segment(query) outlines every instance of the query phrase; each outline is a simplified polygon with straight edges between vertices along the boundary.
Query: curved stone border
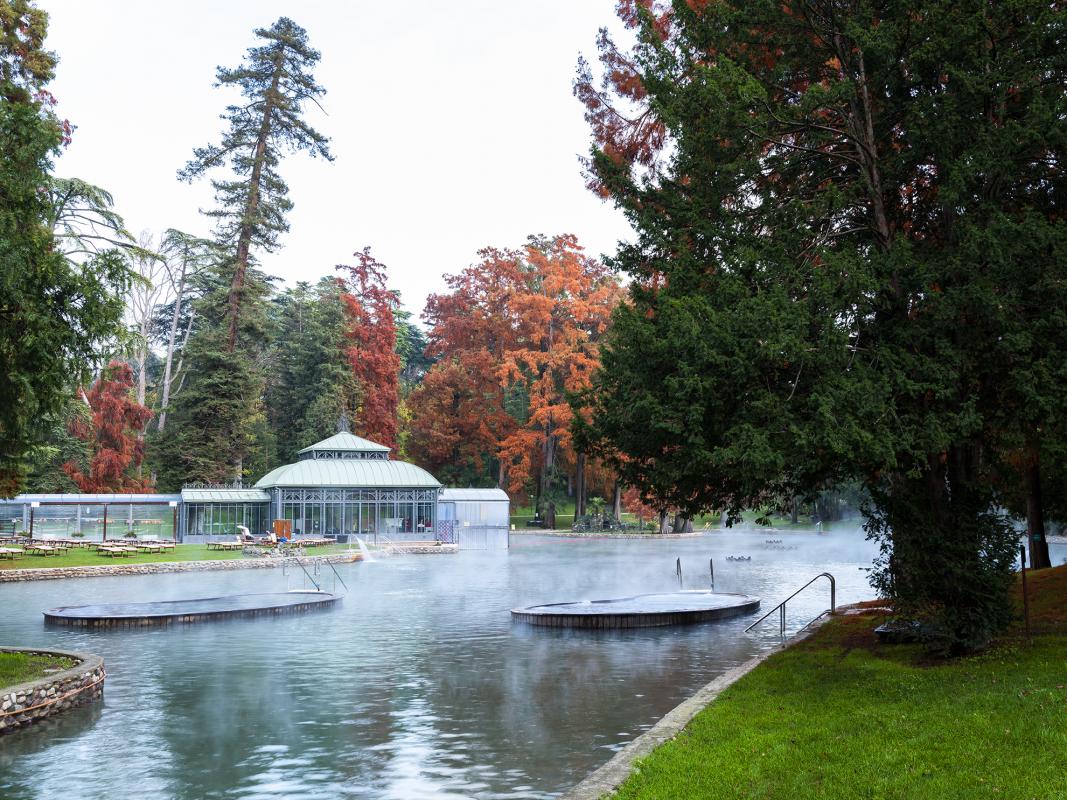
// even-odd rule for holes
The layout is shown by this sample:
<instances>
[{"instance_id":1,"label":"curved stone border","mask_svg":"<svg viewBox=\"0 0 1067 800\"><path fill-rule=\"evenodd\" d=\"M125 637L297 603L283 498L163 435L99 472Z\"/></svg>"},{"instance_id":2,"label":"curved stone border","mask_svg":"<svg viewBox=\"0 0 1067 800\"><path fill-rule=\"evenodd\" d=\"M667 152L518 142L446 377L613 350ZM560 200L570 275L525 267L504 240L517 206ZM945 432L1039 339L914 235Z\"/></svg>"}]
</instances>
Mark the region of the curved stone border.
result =
<instances>
[{"instance_id":1,"label":"curved stone border","mask_svg":"<svg viewBox=\"0 0 1067 800\"><path fill-rule=\"evenodd\" d=\"M675 737L701 711L713 701L727 688L775 654L807 638L830 618L827 611L821 616L782 644L724 673L700 689L693 695L670 711L650 729L618 751L607 763L593 772L569 791L561 796L560 800L597 800L615 791L629 776L636 761L647 756L659 746Z\"/></svg>"},{"instance_id":2,"label":"curved stone border","mask_svg":"<svg viewBox=\"0 0 1067 800\"><path fill-rule=\"evenodd\" d=\"M102 657L94 654L37 648L0 647L0 652L16 652L65 657L79 661L74 667L33 681L0 689L0 734L12 732L33 723L74 707L94 702L102 697L106 673Z\"/></svg>"}]
</instances>

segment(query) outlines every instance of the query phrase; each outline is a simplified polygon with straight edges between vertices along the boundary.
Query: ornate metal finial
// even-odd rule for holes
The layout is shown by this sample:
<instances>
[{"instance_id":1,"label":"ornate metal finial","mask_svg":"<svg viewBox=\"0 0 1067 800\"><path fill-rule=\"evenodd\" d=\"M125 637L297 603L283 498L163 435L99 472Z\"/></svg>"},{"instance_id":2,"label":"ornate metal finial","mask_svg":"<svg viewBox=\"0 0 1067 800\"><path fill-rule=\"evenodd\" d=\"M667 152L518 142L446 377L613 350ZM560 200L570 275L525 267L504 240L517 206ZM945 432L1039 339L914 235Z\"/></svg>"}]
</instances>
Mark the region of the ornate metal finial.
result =
<instances>
[{"instance_id":1,"label":"ornate metal finial","mask_svg":"<svg viewBox=\"0 0 1067 800\"><path fill-rule=\"evenodd\" d=\"M337 433L351 433L350 423L347 414L342 411L338 419L337 426Z\"/></svg>"}]
</instances>

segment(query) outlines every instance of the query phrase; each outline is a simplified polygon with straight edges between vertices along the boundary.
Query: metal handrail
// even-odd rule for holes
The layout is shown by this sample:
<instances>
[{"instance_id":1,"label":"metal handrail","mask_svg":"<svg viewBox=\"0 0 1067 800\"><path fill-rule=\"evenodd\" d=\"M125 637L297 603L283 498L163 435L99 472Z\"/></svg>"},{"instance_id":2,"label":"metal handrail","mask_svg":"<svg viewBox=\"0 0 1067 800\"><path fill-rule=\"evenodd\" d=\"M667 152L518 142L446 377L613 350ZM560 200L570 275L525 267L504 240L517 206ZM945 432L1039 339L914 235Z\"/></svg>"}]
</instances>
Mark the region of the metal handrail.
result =
<instances>
[{"instance_id":1,"label":"metal handrail","mask_svg":"<svg viewBox=\"0 0 1067 800\"><path fill-rule=\"evenodd\" d=\"M829 581L831 595L830 600L831 606L829 610L832 615L836 609L836 582L834 576L827 572L823 572L813 578L784 600L769 611L759 619L745 629L746 633L761 623L776 611L780 611L780 632L784 637L785 631L785 615L787 602L795 597L820 578L826 577ZM822 612L815 618L804 625L803 629L827 612Z\"/></svg>"}]
</instances>

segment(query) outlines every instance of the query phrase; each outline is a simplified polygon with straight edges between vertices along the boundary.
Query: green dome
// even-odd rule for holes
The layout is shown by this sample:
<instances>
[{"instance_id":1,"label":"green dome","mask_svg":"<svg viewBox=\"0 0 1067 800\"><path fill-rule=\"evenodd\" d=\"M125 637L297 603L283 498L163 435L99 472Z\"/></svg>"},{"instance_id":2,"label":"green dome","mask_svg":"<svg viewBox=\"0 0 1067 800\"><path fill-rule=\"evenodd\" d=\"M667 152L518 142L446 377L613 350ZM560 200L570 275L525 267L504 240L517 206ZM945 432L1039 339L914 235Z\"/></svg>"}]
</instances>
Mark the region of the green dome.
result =
<instances>
[{"instance_id":1,"label":"green dome","mask_svg":"<svg viewBox=\"0 0 1067 800\"><path fill-rule=\"evenodd\" d=\"M430 473L415 465L401 461L362 459L308 459L276 468L260 479L254 486L261 489L277 487L311 488L324 487L366 488L438 488L442 486Z\"/></svg>"}]
</instances>

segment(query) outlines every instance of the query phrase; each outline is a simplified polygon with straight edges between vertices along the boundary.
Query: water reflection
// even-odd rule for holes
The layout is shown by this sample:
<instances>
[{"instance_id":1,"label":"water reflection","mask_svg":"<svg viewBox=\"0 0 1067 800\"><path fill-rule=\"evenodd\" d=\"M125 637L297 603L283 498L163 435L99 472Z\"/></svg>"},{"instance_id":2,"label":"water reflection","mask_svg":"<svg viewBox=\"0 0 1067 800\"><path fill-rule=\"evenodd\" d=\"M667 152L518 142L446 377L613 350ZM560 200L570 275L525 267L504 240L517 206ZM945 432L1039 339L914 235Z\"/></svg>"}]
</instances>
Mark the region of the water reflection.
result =
<instances>
[{"instance_id":1,"label":"water reflection","mask_svg":"<svg viewBox=\"0 0 1067 800\"><path fill-rule=\"evenodd\" d=\"M543 798L566 789L708 680L778 642L776 623L747 636L741 632L751 617L692 627L614 631L570 631L513 625L507 610L515 606L676 590L675 557L681 557L686 588L707 587L707 559L715 557L716 589L761 595L767 607L825 568L837 575L840 604L871 596L862 568L874 553L861 536L790 535L798 550L766 550L763 533L732 533L666 543L636 540L575 542L517 536L511 552L467 552L452 556L400 557L338 567L351 590L336 610L304 615L141 630L89 631L43 628L40 611L53 606L98 602L126 602L298 588L301 577L270 571L162 575L1 586L7 612L0 621L0 641L99 652L106 658L109 674L104 703L88 716L69 715L57 728L0 739L0 797L9 798L64 796L122 798ZM791 630L828 605L825 587L790 604ZM726 562L727 554L751 554L752 562Z\"/></svg>"}]
</instances>

